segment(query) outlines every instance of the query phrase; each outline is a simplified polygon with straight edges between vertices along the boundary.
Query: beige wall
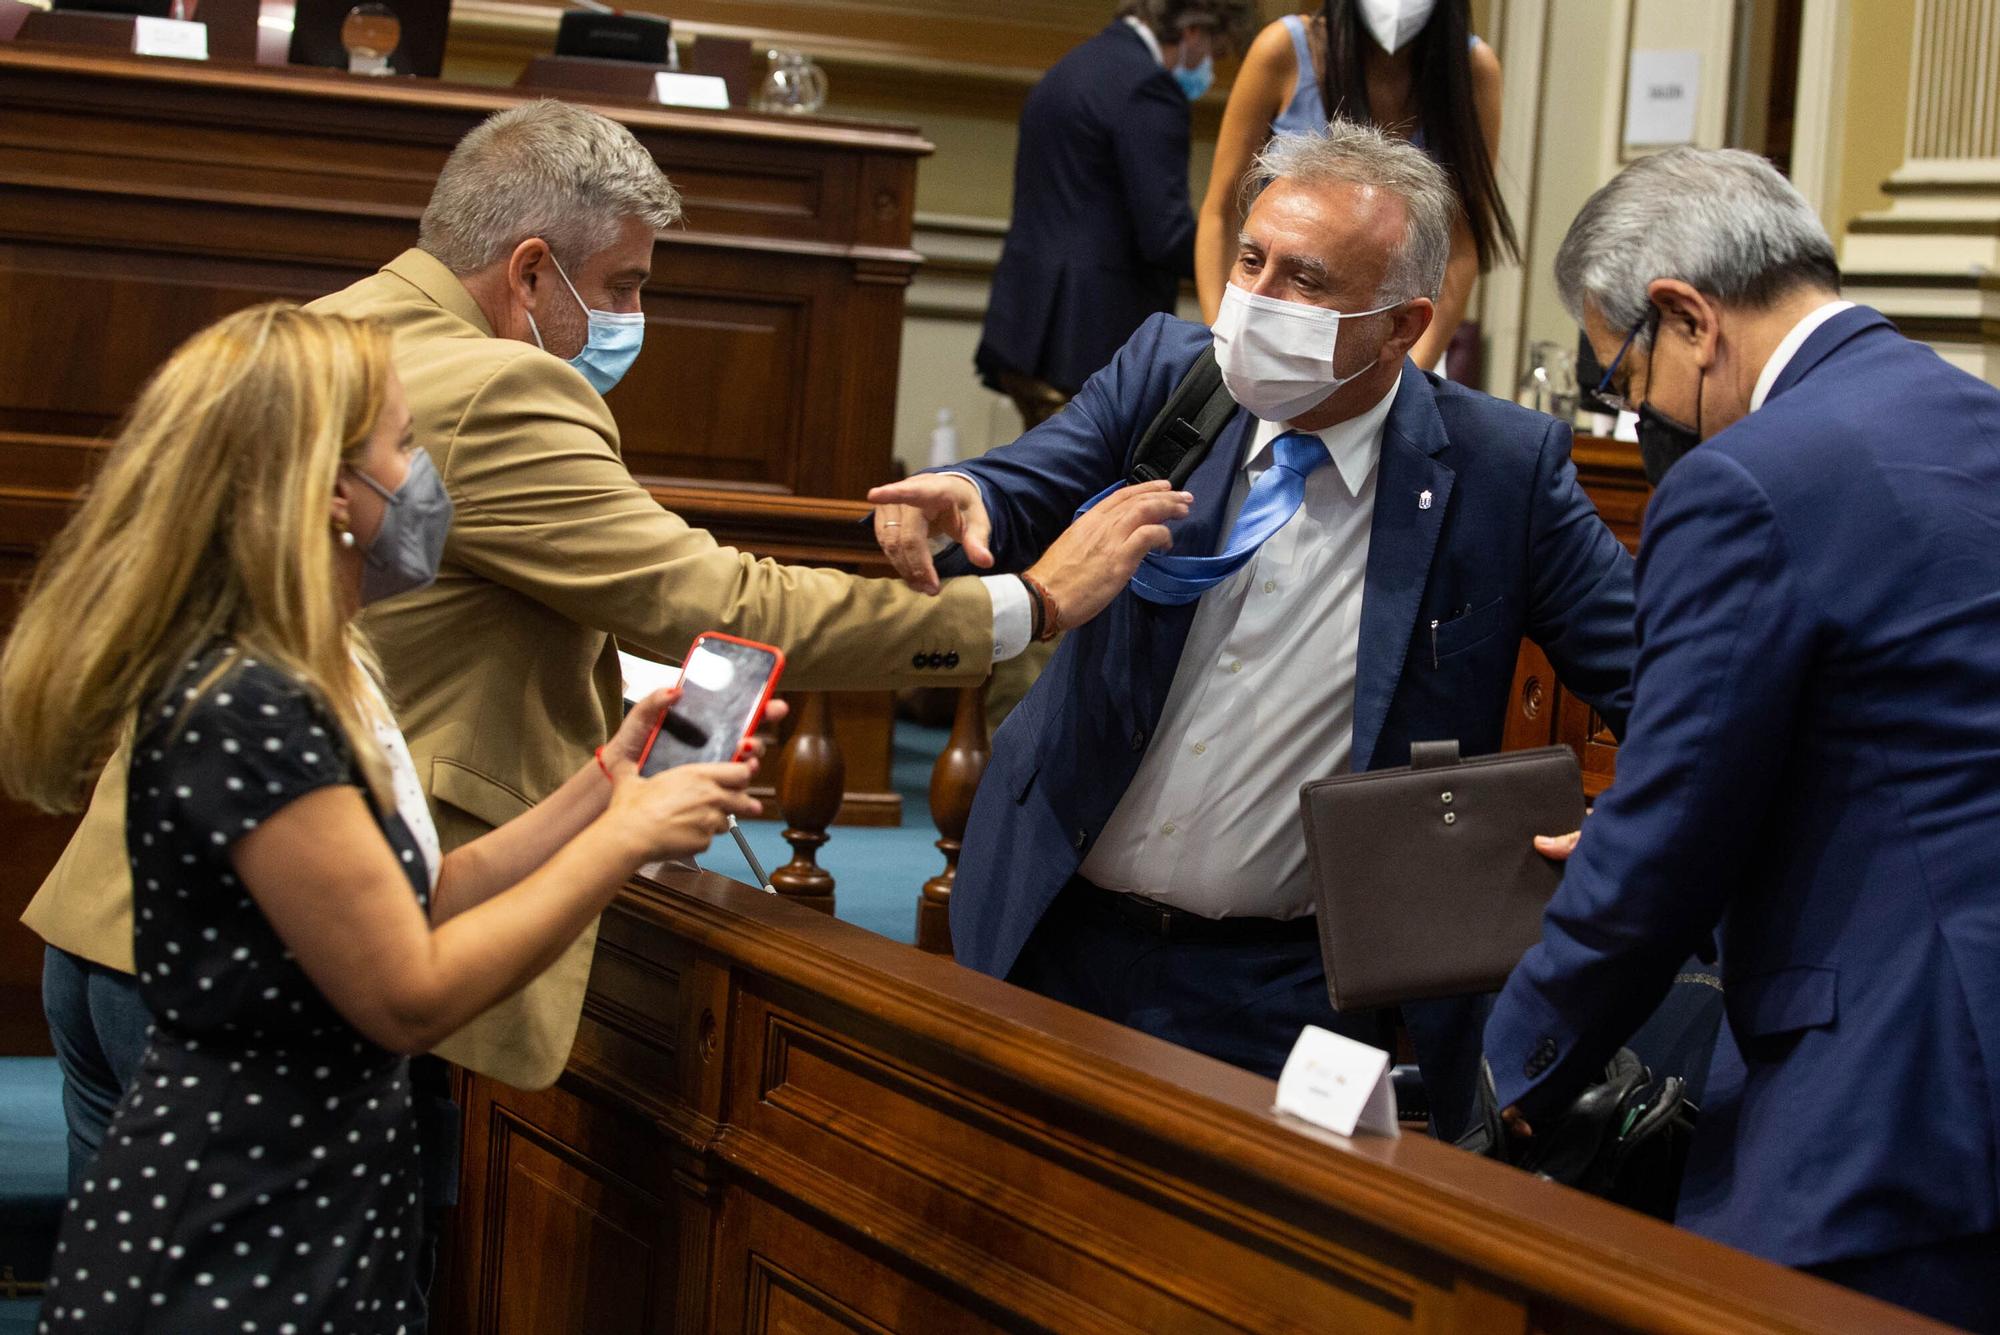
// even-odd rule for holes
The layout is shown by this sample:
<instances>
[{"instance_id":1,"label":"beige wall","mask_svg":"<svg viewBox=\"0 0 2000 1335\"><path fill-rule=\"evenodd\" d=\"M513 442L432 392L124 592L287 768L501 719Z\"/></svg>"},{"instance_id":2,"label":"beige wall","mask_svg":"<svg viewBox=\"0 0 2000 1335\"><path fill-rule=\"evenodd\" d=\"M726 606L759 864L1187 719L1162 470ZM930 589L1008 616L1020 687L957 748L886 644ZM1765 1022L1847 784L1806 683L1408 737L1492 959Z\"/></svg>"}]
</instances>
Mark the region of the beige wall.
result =
<instances>
[{"instance_id":1,"label":"beige wall","mask_svg":"<svg viewBox=\"0 0 2000 1335\"><path fill-rule=\"evenodd\" d=\"M1889 200L1879 187L1902 162L1909 103L1911 58L1916 19L1916 0L1853 0L1847 7L1850 26L1840 183L1836 207L1827 221L1836 242L1856 215L1884 208Z\"/></svg>"}]
</instances>

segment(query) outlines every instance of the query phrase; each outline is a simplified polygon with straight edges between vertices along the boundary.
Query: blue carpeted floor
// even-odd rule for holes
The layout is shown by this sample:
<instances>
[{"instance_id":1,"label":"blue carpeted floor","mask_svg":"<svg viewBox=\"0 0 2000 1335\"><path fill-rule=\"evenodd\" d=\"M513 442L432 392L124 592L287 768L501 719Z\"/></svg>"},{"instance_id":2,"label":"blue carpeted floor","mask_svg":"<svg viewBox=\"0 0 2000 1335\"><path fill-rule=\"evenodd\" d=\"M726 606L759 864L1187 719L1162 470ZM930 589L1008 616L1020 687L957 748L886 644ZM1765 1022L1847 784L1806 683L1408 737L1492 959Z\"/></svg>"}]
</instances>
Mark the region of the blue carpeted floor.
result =
<instances>
[{"instance_id":1,"label":"blue carpeted floor","mask_svg":"<svg viewBox=\"0 0 2000 1335\"><path fill-rule=\"evenodd\" d=\"M0 1265L18 1280L43 1280L66 1188L66 1147L59 1072L54 1058L0 1057ZM0 1299L0 1335L21 1335L34 1329L40 1299Z\"/></svg>"},{"instance_id":2,"label":"blue carpeted floor","mask_svg":"<svg viewBox=\"0 0 2000 1335\"><path fill-rule=\"evenodd\" d=\"M818 863L834 876L836 917L905 943L914 942L917 903L923 882L944 868L943 855L934 847L937 833L931 822L927 792L932 766L948 740L948 731L897 722L891 783L903 797L903 823L899 828L831 827L829 841L819 852ZM746 823L743 828L759 861L769 873L790 860L791 850L781 837L782 821L768 820ZM700 861L708 869L744 882L754 881L732 839L720 839Z\"/></svg>"}]
</instances>

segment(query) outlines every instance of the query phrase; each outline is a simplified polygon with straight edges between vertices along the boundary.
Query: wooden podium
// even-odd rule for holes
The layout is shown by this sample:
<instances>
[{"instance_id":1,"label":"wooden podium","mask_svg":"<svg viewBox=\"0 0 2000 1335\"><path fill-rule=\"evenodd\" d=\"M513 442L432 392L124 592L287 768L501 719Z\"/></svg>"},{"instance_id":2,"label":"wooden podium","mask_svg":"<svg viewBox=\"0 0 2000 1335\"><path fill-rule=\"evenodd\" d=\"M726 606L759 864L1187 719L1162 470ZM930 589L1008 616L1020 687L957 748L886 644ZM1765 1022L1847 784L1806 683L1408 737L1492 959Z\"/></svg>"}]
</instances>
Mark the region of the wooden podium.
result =
<instances>
[{"instance_id":1,"label":"wooden podium","mask_svg":"<svg viewBox=\"0 0 2000 1335\"><path fill-rule=\"evenodd\" d=\"M1918 1332L1942 1327L1417 1135L1343 1140L1273 1114L1274 1084L734 883L693 872L631 887L606 917L578 1042L561 1083L534 1095L473 1079L465 1102L466 1162L442 1292L441 1335L566 1332L612 1335L696 1335L700 1332L1084 1332L1112 1335L1311 1332L1518 1335L1594 1332Z\"/></svg>"}]
</instances>

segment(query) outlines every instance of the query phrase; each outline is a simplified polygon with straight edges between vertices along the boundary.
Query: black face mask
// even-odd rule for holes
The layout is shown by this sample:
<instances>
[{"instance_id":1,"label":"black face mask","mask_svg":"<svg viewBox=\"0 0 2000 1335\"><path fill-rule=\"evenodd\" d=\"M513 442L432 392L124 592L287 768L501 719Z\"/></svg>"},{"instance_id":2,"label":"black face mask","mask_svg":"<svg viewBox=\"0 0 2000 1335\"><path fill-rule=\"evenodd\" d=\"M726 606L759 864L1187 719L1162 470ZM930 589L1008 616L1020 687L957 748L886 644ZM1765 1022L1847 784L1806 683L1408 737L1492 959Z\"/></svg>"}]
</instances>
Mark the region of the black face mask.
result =
<instances>
[{"instance_id":1,"label":"black face mask","mask_svg":"<svg viewBox=\"0 0 2000 1335\"><path fill-rule=\"evenodd\" d=\"M1691 427L1659 411L1648 402L1641 403L1637 410L1636 433L1644 472L1651 486L1657 488L1671 467L1701 442L1700 432L1702 380L1697 380L1696 424Z\"/></svg>"}]
</instances>

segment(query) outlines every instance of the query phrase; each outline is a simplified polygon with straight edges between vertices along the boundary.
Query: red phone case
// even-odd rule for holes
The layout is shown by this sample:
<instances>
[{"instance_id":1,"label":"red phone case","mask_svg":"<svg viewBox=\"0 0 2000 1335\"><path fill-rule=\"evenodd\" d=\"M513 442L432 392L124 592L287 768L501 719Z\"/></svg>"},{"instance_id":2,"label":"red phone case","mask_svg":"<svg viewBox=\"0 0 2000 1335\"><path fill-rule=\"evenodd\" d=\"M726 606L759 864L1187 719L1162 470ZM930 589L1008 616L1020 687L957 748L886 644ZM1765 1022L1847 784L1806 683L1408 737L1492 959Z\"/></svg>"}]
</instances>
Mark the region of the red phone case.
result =
<instances>
[{"instance_id":1,"label":"red phone case","mask_svg":"<svg viewBox=\"0 0 2000 1335\"><path fill-rule=\"evenodd\" d=\"M715 631L698 634L683 661L684 666L704 640L723 640L767 652L773 656L774 662L759 700L743 735L732 752L732 756L740 755L744 744L756 733L785 666L785 653L778 647ZM642 773L664 722L665 714L655 722L642 750L638 766Z\"/></svg>"}]
</instances>

